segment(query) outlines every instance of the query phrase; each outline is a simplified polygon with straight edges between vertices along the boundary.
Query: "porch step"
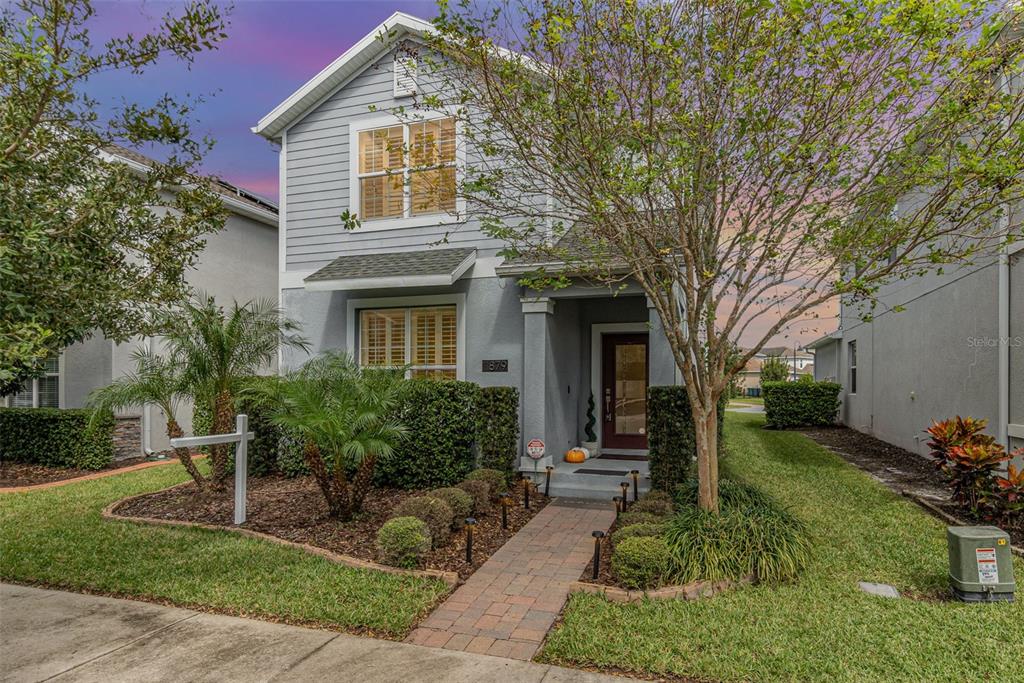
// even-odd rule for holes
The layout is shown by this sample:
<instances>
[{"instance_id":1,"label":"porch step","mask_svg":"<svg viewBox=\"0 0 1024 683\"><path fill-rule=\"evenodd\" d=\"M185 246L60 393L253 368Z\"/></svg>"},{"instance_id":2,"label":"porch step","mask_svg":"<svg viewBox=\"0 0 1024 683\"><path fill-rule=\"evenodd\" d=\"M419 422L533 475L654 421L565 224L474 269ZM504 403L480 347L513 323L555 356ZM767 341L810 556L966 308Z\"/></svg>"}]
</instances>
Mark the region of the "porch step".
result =
<instances>
[{"instance_id":1,"label":"porch step","mask_svg":"<svg viewBox=\"0 0 1024 683\"><path fill-rule=\"evenodd\" d=\"M621 489L617 486L611 487L607 485L601 487L581 486L576 482L567 482L566 485L557 486L552 482L551 491L551 497L561 497L580 498L607 501L611 506L613 497L621 494ZM641 481L639 489L641 496L649 490L649 483ZM632 489L629 494L632 496Z\"/></svg>"}]
</instances>

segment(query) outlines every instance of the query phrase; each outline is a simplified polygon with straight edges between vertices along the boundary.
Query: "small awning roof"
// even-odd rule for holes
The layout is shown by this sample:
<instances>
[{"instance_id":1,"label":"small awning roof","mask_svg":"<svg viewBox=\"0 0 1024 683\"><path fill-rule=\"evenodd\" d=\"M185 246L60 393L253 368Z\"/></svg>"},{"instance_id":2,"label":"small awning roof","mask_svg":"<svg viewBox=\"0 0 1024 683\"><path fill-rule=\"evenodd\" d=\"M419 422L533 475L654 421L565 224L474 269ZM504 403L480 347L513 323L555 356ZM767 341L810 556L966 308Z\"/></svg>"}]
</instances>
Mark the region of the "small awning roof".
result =
<instances>
[{"instance_id":1,"label":"small awning roof","mask_svg":"<svg viewBox=\"0 0 1024 683\"><path fill-rule=\"evenodd\" d=\"M807 344L804 348L808 350L816 350L820 348L839 341L844 337L841 329L825 335Z\"/></svg>"},{"instance_id":2,"label":"small awning roof","mask_svg":"<svg viewBox=\"0 0 1024 683\"><path fill-rule=\"evenodd\" d=\"M342 256L304 279L305 289L318 291L437 286L452 285L475 263L477 253L475 248L450 248Z\"/></svg>"}]
</instances>

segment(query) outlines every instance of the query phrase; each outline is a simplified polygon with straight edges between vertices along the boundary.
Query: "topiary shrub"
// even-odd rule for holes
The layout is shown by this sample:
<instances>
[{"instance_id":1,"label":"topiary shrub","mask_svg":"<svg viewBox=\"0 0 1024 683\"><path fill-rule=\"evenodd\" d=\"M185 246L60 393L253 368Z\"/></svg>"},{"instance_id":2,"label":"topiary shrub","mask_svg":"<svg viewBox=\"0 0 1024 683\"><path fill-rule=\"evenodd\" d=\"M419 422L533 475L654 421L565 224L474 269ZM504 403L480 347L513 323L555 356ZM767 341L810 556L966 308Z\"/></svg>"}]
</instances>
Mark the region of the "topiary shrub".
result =
<instances>
[{"instance_id":1,"label":"topiary shrub","mask_svg":"<svg viewBox=\"0 0 1024 683\"><path fill-rule=\"evenodd\" d=\"M407 516L390 519L381 526L377 533L377 550L381 562L390 566L412 569L419 566L423 555L431 549L432 540L428 525L417 517Z\"/></svg>"},{"instance_id":2,"label":"topiary shrub","mask_svg":"<svg viewBox=\"0 0 1024 683\"><path fill-rule=\"evenodd\" d=\"M491 496L491 489L487 482L480 480L467 480L458 484L458 488L468 493L472 497L473 503L473 512L476 514L483 514L489 511L491 506L490 500Z\"/></svg>"},{"instance_id":3,"label":"topiary shrub","mask_svg":"<svg viewBox=\"0 0 1024 683\"><path fill-rule=\"evenodd\" d=\"M429 491L425 495L439 499L447 503L453 512L452 528L457 529L462 528L465 519L471 514L473 507L473 498L469 493L459 488L451 487L444 487Z\"/></svg>"},{"instance_id":4,"label":"topiary shrub","mask_svg":"<svg viewBox=\"0 0 1024 683\"><path fill-rule=\"evenodd\" d=\"M618 524L621 527L645 523L658 523L666 521L667 517L664 515L659 515L649 512L630 510L619 515Z\"/></svg>"},{"instance_id":5,"label":"topiary shrub","mask_svg":"<svg viewBox=\"0 0 1024 683\"><path fill-rule=\"evenodd\" d=\"M396 417L407 428L407 438L397 447L393 456L379 461L376 466L375 479L376 485L410 489L423 489L452 486L464 479L474 466L475 458L473 449L475 434L474 406L478 389L474 383L458 381L413 380L409 383Z\"/></svg>"},{"instance_id":6,"label":"topiary shrub","mask_svg":"<svg viewBox=\"0 0 1024 683\"><path fill-rule=\"evenodd\" d=\"M105 412L94 414L92 410L80 409L33 408L0 408L0 459L49 466L98 470L110 464L114 456L113 436L115 423L113 414Z\"/></svg>"},{"instance_id":7,"label":"topiary shrub","mask_svg":"<svg viewBox=\"0 0 1024 683\"><path fill-rule=\"evenodd\" d=\"M454 518L454 514L450 506L444 501L438 498L429 496L415 496L406 499L397 505L392 511L390 518L407 517L414 517L424 522L429 529L433 548L441 547L448 542L451 528Z\"/></svg>"},{"instance_id":8,"label":"topiary shrub","mask_svg":"<svg viewBox=\"0 0 1024 683\"><path fill-rule=\"evenodd\" d=\"M840 404L838 397L841 386L834 382L767 382L762 384L762 393L766 415L765 426L769 428L780 429L811 426L830 426L835 424Z\"/></svg>"},{"instance_id":9,"label":"topiary shrub","mask_svg":"<svg viewBox=\"0 0 1024 683\"><path fill-rule=\"evenodd\" d=\"M641 589L656 588L662 581L669 569L670 556L668 547L664 539L654 536L635 536L623 540L614 547L611 559L611 568L613 576L624 586L631 589Z\"/></svg>"},{"instance_id":10,"label":"topiary shrub","mask_svg":"<svg viewBox=\"0 0 1024 683\"><path fill-rule=\"evenodd\" d=\"M643 537L662 536L667 528L666 523L660 522L658 523L646 523L634 524L619 528L612 534L612 542L614 546L627 538L638 537Z\"/></svg>"},{"instance_id":11,"label":"topiary shrub","mask_svg":"<svg viewBox=\"0 0 1024 683\"><path fill-rule=\"evenodd\" d=\"M501 493L507 490L508 480L505 474L501 471L489 468L479 468L469 473L466 478L467 481L482 481L488 484L492 498L496 498Z\"/></svg>"},{"instance_id":12,"label":"topiary shrub","mask_svg":"<svg viewBox=\"0 0 1024 683\"><path fill-rule=\"evenodd\" d=\"M476 400L476 443L479 454L479 467L498 470L504 473L507 478L514 475L519 439L519 393L516 387L501 386L499 387L483 387L478 390Z\"/></svg>"},{"instance_id":13,"label":"topiary shrub","mask_svg":"<svg viewBox=\"0 0 1024 683\"><path fill-rule=\"evenodd\" d=\"M685 387L673 385L649 387L647 413L650 476L653 488L670 493L678 485L691 478L692 464L696 456L695 431ZM723 396L718 405L718 452L720 457L723 451L723 433L725 410L728 399Z\"/></svg>"},{"instance_id":14,"label":"topiary shrub","mask_svg":"<svg viewBox=\"0 0 1024 683\"><path fill-rule=\"evenodd\" d=\"M637 513L646 512L660 516L668 516L672 514L673 508L671 500L665 495L652 497L647 495L631 505L629 511Z\"/></svg>"}]
</instances>

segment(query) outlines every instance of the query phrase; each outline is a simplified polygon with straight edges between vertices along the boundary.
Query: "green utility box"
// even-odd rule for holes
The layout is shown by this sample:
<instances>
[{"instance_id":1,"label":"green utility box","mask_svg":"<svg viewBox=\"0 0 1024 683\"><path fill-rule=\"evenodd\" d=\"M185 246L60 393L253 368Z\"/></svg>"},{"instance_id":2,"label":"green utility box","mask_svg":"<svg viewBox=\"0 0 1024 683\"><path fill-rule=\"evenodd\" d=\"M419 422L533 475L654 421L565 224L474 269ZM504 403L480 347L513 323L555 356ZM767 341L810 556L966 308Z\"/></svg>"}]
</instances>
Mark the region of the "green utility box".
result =
<instances>
[{"instance_id":1,"label":"green utility box","mask_svg":"<svg viewBox=\"0 0 1024 683\"><path fill-rule=\"evenodd\" d=\"M1015 586L1009 535L994 526L957 526L947 528L950 586L953 595L964 602L1013 601Z\"/></svg>"}]
</instances>

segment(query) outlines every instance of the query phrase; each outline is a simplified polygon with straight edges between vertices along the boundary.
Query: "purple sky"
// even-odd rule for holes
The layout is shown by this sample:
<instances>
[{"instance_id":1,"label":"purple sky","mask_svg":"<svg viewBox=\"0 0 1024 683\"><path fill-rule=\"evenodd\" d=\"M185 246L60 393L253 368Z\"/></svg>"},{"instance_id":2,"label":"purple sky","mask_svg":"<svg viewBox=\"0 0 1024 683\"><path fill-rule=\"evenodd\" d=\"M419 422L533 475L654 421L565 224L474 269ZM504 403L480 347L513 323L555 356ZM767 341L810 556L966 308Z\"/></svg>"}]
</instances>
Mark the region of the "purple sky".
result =
<instances>
[{"instance_id":1,"label":"purple sky","mask_svg":"<svg viewBox=\"0 0 1024 683\"><path fill-rule=\"evenodd\" d=\"M218 50L200 55L190 70L169 60L139 77L119 73L95 79L86 87L89 94L103 102L113 102L124 96L142 104L154 101L164 94L207 96L196 112L199 131L212 137L218 142L205 161L203 170L271 199L277 199L277 153L270 143L250 132L250 128L265 114L395 11L403 11L427 19L436 13L434 0L405 1L393 0L328 0L322 1L236 0L227 37ZM181 5L173 2L147 1L96 1L96 14L91 21L92 40L97 44L109 36L143 32L168 10Z\"/></svg>"}]
</instances>

